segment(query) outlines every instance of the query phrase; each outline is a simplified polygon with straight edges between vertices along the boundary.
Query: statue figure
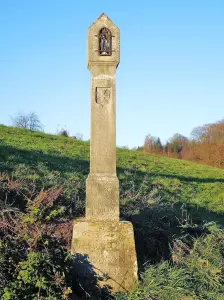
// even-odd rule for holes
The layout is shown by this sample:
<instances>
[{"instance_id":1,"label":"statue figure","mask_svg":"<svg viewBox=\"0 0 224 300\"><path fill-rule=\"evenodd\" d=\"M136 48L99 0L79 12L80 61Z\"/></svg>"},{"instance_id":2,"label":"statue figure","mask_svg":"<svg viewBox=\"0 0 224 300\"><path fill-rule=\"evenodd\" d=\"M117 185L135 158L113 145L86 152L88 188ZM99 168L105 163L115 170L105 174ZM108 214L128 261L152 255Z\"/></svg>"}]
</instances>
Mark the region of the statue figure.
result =
<instances>
[{"instance_id":1,"label":"statue figure","mask_svg":"<svg viewBox=\"0 0 224 300\"><path fill-rule=\"evenodd\" d=\"M110 30L106 28L102 28L100 31L99 36L99 49L100 55L111 55L112 51L111 51L112 49L111 34Z\"/></svg>"}]
</instances>

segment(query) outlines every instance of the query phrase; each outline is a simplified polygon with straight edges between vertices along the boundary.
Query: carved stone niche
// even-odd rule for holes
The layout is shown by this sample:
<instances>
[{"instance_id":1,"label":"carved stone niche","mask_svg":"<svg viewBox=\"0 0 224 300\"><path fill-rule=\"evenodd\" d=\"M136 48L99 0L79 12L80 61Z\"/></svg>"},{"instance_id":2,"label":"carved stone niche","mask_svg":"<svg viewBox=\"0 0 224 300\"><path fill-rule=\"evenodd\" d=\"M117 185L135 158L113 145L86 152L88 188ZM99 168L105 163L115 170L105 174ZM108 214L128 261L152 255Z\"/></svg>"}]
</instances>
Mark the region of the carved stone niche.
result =
<instances>
[{"instance_id":1,"label":"carved stone niche","mask_svg":"<svg viewBox=\"0 0 224 300\"><path fill-rule=\"evenodd\" d=\"M107 66L115 65L116 68L120 61L120 32L118 27L103 13L88 29L87 42L87 64L88 68L95 72L99 72L99 69L93 69L97 66L101 64L107 63Z\"/></svg>"}]
</instances>

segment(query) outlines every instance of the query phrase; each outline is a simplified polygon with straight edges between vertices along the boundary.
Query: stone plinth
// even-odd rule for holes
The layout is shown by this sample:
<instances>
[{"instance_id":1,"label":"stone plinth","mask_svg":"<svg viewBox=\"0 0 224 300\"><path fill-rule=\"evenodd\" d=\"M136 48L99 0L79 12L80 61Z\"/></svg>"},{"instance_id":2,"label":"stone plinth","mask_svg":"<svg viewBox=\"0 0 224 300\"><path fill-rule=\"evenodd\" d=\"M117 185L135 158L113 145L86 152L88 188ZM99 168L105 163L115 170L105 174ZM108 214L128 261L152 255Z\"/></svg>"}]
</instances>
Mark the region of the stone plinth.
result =
<instances>
[{"instance_id":1,"label":"stone plinth","mask_svg":"<svg viewBox=\"0 0 224 300\"><path fill-rule=\"evenodd\" d=\"M107 176L109 175L104 176L95 174L90 174L86 181L86 219L95 221L99 220L108 221L106 220L113 221L119 221L119 184L117 176Z\"/></svg>"},{"instance_id":2,"label":"stone plinth","mask_svg":"<svg viewBox=\"0 0 224 300\"><path fill-rule=\"evenodd\" d=\"M72 252L74 256L73 274L73 278L77 278L83 289L92 293L95 285L113 290L113 292L121 291L125 292L130 290L137 285L137 266L133 228L132 223L124 221L120 222L113 221L101 222L91 222L84 219L82 220L75 221L73 229ZM95 293L100 293L100 289L95 288Z\"/></svg>"}]
</instances>

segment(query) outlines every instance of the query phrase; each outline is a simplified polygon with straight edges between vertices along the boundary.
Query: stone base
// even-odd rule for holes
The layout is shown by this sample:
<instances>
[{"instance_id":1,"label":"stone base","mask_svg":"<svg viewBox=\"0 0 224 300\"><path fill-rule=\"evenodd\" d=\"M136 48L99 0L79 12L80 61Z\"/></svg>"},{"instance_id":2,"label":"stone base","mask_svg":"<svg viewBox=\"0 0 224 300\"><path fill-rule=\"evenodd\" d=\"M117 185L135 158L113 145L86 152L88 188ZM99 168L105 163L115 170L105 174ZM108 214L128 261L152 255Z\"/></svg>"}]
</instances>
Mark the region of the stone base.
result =
<instances>
[{"instance_id":1,"label":"stone base","mask_svg":"<svg viewBox=\"0 0 224 300\"><path fill-rule=\"evenodd\" d=\"M109 176L108 174L104 175L100 174L90 174L86 181L86 220L103 221L107 220L112 221L119 221L119 184L117 176Z\"/></svg>"},{"instance_id":2,"label":"stone base","mask_svg":"<svg viewBox=\"0 0 224 300\"><path fill-rule=\"evenodd\" d=\"M87 221L84 219L75 221L73 231L72 247L73 263L73 280L76 285L75 289L83 290L92 295L98 295L104 290L116 292L121 291L126 292L132 290L137 284L137 263L134 238L133 227L131 223L126 221L118 222L107 221L97 222Z\"/></svg>"}]
</instances>

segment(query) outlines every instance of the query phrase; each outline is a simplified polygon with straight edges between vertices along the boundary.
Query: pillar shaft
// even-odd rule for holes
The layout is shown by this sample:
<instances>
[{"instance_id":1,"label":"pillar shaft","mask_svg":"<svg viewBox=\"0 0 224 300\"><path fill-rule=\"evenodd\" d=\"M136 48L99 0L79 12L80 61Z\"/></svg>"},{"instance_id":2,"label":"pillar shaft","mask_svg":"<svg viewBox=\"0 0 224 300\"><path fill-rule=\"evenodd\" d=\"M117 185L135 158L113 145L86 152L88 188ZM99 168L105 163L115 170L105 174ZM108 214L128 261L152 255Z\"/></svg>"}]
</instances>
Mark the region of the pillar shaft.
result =
<instances>
[{"instance_id":1,"label":"pillar shaft","mask_svg":"<svg viewBox=\"0 0 224 300\"><path fill-rule=\"evenodd\" d=\"M86 182L86 218L94 220L119 220L119 185L116 173L116 89L115 91L116 81L115 77L116 73L116 64L111 63L107 64L101 64L97 63L90 66L91 78L91 122L90 145L90 173Z\"/></svg>"},{"instance_id":2,"label":"pillar shaft","mask_svg":"<svg viewBox=\"0 0 224 300\"><path fill-rule=\"evenodd\" d=\"M115 75L116 67L112 65L112 66L93 65L90 70L91 72L91 122L90 145L90 173L99 174L107 174L116 176L116 105L116 97L115 82L116 80Z\"/></svg>"}]
</instances>

